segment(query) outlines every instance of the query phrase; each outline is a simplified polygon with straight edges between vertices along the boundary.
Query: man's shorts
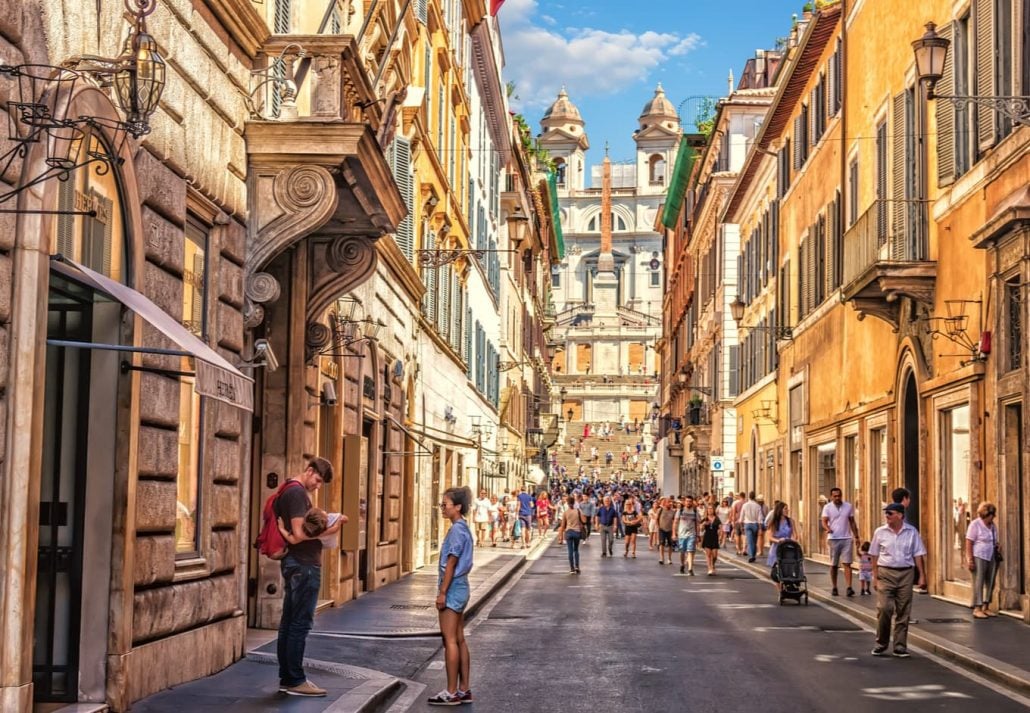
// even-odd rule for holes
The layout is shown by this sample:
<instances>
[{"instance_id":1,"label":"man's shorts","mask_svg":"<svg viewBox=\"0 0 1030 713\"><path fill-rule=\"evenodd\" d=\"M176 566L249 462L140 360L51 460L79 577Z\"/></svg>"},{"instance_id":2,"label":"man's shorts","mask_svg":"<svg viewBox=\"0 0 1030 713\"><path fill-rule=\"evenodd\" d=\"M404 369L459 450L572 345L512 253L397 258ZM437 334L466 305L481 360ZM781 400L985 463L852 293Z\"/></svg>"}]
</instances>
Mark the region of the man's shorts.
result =
<instances>
[{"instance_id":1,"label":"man's shorts","mask_svg":"<svg viewBox=\"0 0 1030 713\"><path fill-rule=\"evenodd\" d=\"M853 538L847 538L845 539L832 539L828 540L832 566L838 566L842 563L847 564L852 564Z\"/></svg>"},{"instance_id":2,"label":"man's shorts","mask_svg":"<svg viewBox=\"0 0 1030 713\"><path fill-rule=\"evenodd\" d=\"M734 533L738 536L742 536L744 532L743 525L740 521L734 524Z\"/></svg>"},{"instance_id":3,"label":"man's shorts","mask_svg":"<svg viewBox=\"0 0 1030 713\"><path fill-rule=\"evenodd\" d=\"M468 580L467 576L456 577L452 579L451 583L446 595L445 607L461 614L465 609L469 602L470 596L470 589Z\"/></svg>"},{"instance_id":4,"label":"man's shorts","mask_svg":"<svg viewBox=\"0 0 1030 713\"><path fill-rule=\"evenodd\" d=\"M526 528L530 528L532 523L532 516L520 516L519 519L521 521L524 533Z\"/></svg>"},{"instance_id":5,"label":"man's shorts","mask_svg":"<svg viewBox=\"0 0 1030 713\"><path fill-rule=\"evenodd\" d=\"M679 552L696 552L696 535L690 535L684 538L683 537L679 538Z\"/></svg>"},{"instance_id":6,"label":"man's shorts","mask_svg":"<svg viewBox=\"0 0 1030 713\"><path fill-rule=\"evenodd\" d=\"M663 530L659 528L659 545L662 546L672 547L673 543L672 530Z\"/></svg>"}]
</instances>

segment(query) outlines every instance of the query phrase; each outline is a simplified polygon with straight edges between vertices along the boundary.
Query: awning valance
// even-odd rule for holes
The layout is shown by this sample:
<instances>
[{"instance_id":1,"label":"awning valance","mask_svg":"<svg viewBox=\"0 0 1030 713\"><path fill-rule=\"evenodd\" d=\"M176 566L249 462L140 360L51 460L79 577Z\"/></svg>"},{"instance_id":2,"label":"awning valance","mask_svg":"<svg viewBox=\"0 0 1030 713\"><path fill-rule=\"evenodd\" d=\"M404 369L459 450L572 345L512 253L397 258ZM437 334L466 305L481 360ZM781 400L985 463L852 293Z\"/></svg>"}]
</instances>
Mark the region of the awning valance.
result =
<instances>
[{"instance_id":1,"label":"awning valance","mask_svg":"<svg viewBox=\"0 0 1030 713\"><path fill-rule=\"evenodd\" d=\"M140 292L62 256L61 262L54 261L54 267L68 277L108 295L138 315L182 349L184 356L194 357L196 374L195 389L200 394L232 405L248 411L253 411L253 379L245 375L223 357L198 338L164 310Z\"/></svg>"}]
</instances>

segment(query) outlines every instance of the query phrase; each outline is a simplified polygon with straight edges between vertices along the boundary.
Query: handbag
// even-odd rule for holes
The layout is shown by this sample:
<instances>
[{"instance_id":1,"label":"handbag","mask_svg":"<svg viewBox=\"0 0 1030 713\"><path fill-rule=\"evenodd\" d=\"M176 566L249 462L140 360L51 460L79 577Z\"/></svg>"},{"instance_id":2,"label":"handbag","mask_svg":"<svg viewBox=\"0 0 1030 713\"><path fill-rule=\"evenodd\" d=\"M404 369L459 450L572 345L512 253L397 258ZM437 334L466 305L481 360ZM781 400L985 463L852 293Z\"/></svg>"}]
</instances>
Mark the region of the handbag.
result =
<instances>
[{"instance_id":1,"label":"handbag","mask_svg":"<svg viewBox=\"0 0 1030 713\"><path fill-rule=\"evenodd\" d=\"M994 554L993 559L996 564L1000 564L1004 562L1004 558L1001 552L1000 547L997 541L997 536L995 528L992 527L992 534L994 541Z\"/></svg>"}]
</instances>

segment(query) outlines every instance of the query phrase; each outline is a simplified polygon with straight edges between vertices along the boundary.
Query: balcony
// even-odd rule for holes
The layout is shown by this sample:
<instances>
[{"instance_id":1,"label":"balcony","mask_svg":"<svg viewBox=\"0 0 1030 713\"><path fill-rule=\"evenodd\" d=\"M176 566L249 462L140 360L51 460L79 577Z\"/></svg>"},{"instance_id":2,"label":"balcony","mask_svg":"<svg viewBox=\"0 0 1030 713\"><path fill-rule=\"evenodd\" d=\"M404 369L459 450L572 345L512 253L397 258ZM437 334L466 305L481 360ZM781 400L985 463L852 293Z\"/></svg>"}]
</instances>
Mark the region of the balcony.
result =
<instances>
[{"instance_id":1,"label":"balcony","mask_svg":"<svg viewBox=\"0 0 1030 713\"><path fill-rule=\"evenodd\" d=\"M844 235L843 291L842 300L851 302L861 320L868 314L888 322L896 332L900 325L902 297L927 305L933 304L936 275L936 263L927 259L928 249L924 230L920 229L920 220L911 202L900 206L888 201L875 201Z\"/></svg>"},{"instance_id":2,"label":"balcony","mask_svg":"<svg viewBox=\"0 0 1030 713\"><path fill-rule=\"evenodd\" d=\"M711 439L711 428L712 406L706 403L688 405L683 422L683 434L691 438L694 450L708 453Z\"/></svg>"},{"instance_id":3,"label":"balcony","mask_svg":"<svg viewBox=\"0 0 1030 713\"><path fill-rule=\"evenodd\" d=\"M256 78L252 116L244 128L248 162L248 191L252 197L254 236L247 249L249 270L261 270L273 258L306 238L313 247L313 264L328 266L335 274L365 272L374 270L374 241L386 233L395 232L408 211L381 144L393 145L391 132L380 130L381 117L399 111L403 96L388 96L383 107L363 66L355 39L348 35L273 35L259 48L257 64L268 69ZM317 275L315 291L333 281L329 275Z\"/></svg>"}]
</instances>

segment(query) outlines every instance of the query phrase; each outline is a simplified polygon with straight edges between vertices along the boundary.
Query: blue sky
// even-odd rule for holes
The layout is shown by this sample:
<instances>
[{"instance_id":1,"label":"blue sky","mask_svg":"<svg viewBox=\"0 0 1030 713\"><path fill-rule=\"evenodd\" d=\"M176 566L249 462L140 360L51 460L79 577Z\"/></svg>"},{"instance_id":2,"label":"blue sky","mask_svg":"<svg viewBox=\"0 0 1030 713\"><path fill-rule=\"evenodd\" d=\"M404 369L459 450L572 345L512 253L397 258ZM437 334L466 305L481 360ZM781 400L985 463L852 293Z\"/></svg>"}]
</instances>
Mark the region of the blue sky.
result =
<instances>
[{"instance_id":1,"label":"blue sky","mask_svg":"<svg viewBox=\"0 0 1030 713\"><path fill-rule=\"evenodd\" d=\"M525 114L536 134L539 130L539 118L563 84L583 115L591 145L587 161L592 164L603 159L605 140L610 143L612 160L632 159L635 149L632 138L641 108L652 97L657 83L661 82L670 101L677 106L691 96L721 96L727 93L727 77L731 68L736 79L755 49L775 47L776 39L789 33L792 13L800 15L804 0L739 0L734 3L687 0L594 0L588 3L571 0L506 0L498 13L506 62L504 77L516 83L514 109Z\"/></svg>"}]
</instances>

